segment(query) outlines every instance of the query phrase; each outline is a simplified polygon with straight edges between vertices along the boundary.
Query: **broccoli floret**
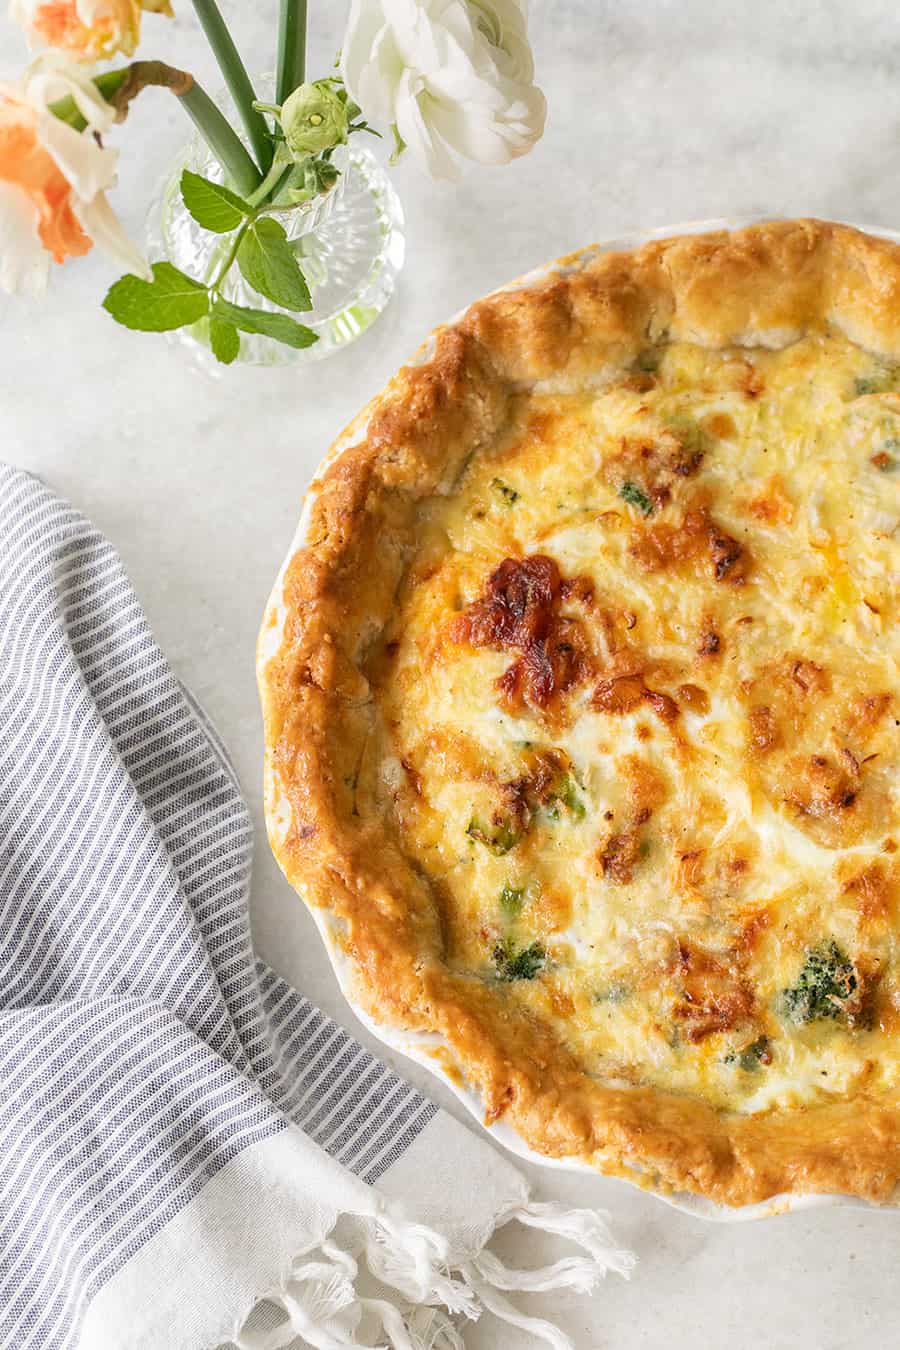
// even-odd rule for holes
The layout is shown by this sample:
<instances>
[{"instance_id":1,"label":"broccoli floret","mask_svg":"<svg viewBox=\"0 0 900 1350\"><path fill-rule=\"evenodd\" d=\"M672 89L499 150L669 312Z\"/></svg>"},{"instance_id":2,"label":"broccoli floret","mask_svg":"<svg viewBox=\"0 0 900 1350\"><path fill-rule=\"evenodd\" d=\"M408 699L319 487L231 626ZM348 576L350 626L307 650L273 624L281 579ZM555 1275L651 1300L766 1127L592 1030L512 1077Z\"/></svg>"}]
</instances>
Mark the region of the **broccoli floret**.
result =
<instances>
[{"instance_id":1,"label":"broccoli floret","mask_svg":"<svg viewBox=\"0 0 900 1350\"><path fill-rule=\"evenodd\" d=\"M638 485L631 481L624 481L619 489L619 495L625 502L639 510L643 515L648 516L652 513L653 507L651 500L644 490Z\"/></svg>"},{"instance_id":2,"label":"broccoli floret","mask_svg":"<svg viewBox=\"0 0 900 1350\"><path fill-rule=\"evenodd\" d=\"M494 947L493 956L497 969L498 978L505 983L523 979L528 980L534 979L544 965L546 954L544 946L539 942L534 942L527 947L516 951L511 941L507 939Z\"/></svg>"},{"instance_id":3,"label":"broccoli floret","mask_svg":"<svg viewBox=\"0 0 900 1350\"><path fill-rule=\"evenodd\" d=\"M845 1016L845 1004L856 996L858 984L857 976L852 962L835 940L831 939L807 950L804 964L796 983L781 992L779 1003L781 1013L787 1020L800 1025L824 1019L838 1019Z\"/></svg>"}]
</instances>

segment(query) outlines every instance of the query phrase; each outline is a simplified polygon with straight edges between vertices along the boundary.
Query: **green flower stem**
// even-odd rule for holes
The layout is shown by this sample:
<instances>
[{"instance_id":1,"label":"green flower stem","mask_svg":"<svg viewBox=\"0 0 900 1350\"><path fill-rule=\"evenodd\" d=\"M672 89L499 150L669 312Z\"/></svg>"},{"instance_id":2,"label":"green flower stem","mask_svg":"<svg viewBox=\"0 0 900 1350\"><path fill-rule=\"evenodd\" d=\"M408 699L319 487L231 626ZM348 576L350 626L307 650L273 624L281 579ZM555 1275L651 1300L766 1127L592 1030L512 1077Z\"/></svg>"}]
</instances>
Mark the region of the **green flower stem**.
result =
<instances>
[{"instance_id":1,"label":"green flower stem","mask_svg":"<svg viewBox=\"0 0 900 1350\"><path fill-rule=\"evenodd\" d=\"M84 131L87 124L72 96L67 96L50 105L50 109L56 117L79 132ZM129 67L123 67L116 70L105 72L94 79L93 83L105 100L109 102L122 86L129 72Z\"/></svg>"},{"instance_id":2,"label":"green flower stem","mask_svg":"<svg viewBox=\"0 0 900 1350\"><path fill-rule=\"evenodd\" d=\"M235 261L242 239L256 218L255 215L245 219L235 235L230 248L218 272L211 283L209 289L213 295L218 294L221 286Z\"/></svg>"},{"instance_id":3,"label":"green flower stem","mask_svg":"<svg viewBox=\"0 0 900 1350\"><path fill-rule=\"evenodd\" d=\"M273 188L277 188L286 174L294 167L290 165L285 168L284 164L276 162L254 192L245 196L246 204L254 209L244 220L237 231L218 271L209 284L209 288L212 293L219 293L221 286L234 263L242 241L247 231L259 217L263 209L263 205L269 197Z\"/></svg>"},{"instance_id":4,"label":"green flower stem","mask_svg":"<svg viewBox=\"0 0 900 1350\"><path fill-rule=\"evenodd\" d=\"M167 88L179 99L239 192L247 194L257 190L261 175L242 142L221 112L189 73L157 61L136 61L127 66L100 74L94 80L95 87L115 111L117 120L125 120L130 102L147 87ZM68 96L50 106L54 115L78 132L83 132L87 125L72 97Z\"/></svg>"},{"instance_id":5,"label":"green flower stem","mask_svg":"<svg viewBox=\"0 0 900 1350\"><path fill-rule=\"evenodd\" d=\"M274 189L281 181L285 174L293 167L276 158L268 173L256 189L250 194L245 196L246 203L253 208L268 200Z\"/></svg>"},{"instance_id":6,"label":"green flower stem","mask_svg":"<svg viewBox=\"0 0 900 1350\"><path fill-rule=\"evenodd\" d=\"M256 165L240 139L222 113L199 85L194 82L187 91L179 96L180 102L203 136L237 191L244 196L254 192L259 186L261 177Z\"/></svg>"},{"instance_id":7,"label":"green flower stem","mask_svg":"<svg viewBox=\"0 0 900 1350\"><path fill-rule=\"evenodd\" d=\"M281 166L281 171L278 177L268 192L264 201L264 205L271 206L276 202L279 195L288 185L295 172L296 166L290 163L288 166Z\"/></svg>"},{"instance_id":8,"label":"green flower stem","mask_svg":"<svg viewBox=\"0 0 900 1350\"><path fill-rule=\"evenodd\" d=\"M273 146L265 119L253 107L255 94L249 77L229 31L214 0L193 0L194 7L223 75L249 139L253 152L262 171L267 172L272 162Z\"/></svg>"},{"instance_id":9,"label":"green flower stem","mask_svg":"<svg viewBox=\"0 0 900 1350\"><path fill-rule=\"evenodd\" d=\"M280 0L277 67L276 100L280 104L304 81L305 71L307 27L307 0Z\"/></svg>"}]
</instances>

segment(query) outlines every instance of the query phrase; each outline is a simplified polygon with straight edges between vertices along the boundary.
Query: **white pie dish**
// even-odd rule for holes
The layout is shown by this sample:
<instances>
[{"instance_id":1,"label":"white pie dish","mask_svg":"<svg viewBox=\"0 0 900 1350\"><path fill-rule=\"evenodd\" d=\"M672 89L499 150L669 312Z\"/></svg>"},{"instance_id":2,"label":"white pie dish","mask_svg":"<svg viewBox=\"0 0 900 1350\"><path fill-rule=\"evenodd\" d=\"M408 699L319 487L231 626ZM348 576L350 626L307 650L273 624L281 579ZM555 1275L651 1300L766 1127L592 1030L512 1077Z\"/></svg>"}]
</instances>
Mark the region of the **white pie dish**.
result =
<instances>
[{"instance_id":1,"label":"white pie dish","mask_svg":"<svg viewBox=\"0 0 900 1350\"><path fill-rule=\"evenodd\" d=\"M542 1166L581 1171L594 1171L577 1159L550 1159L529 1149L508 1125L501 1122L485 1127L482 1104L476 1092L467 1085L462 1067L454 1059L448 1046L438 1036L403 1031L376 1023L354 1002L350 964L344 950L339 922L327 911L311 907L342 992L364 1025L390 1049L409 1058L438 1076L467 1110L498 1143L518 1155ZM730 1208L688 1193L665 1195L652 1191L662 1201L692 1216L720 1222L744 1221L815 1208L842 1206L860 1209L880 1208L852 1196L783 1194L758 1204ZM261 655L263 661L279 647L285 616L281 593L282 576L293 556L306 542L308 524L323 471L364 433L367 417L365 409L350 425L322 462L307 494L299 527L272 595ZM623 236L594 246L586 254L633 249L647 242L680 234L701 234L717 230L738 228L778 217L757 215L688 222ZM499 289L506 291L524 288L566 267L559 264L549 264L534 270ZM287 804L268 800L268 812L275 830L288 825ZM900 243L900 233L856 224L869 233ZM427 340L411 364L428 361L433 349L432 340Z\"/></svg>"}]
</instances>

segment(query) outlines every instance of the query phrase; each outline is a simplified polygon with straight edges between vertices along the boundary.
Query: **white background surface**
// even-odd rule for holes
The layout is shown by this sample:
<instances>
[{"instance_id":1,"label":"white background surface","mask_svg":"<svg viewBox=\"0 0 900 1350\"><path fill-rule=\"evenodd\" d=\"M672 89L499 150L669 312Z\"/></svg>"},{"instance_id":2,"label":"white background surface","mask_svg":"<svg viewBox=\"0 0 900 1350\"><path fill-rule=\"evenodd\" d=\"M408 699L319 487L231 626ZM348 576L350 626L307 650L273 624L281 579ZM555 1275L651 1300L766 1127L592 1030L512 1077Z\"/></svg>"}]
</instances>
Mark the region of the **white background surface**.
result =
<instances>
[{"instance_id":1,"label":"white background surface","mask_svg":"<svg viewBox=\"0 0 900 1350\"><path fill-rule=\"evenodd\" d=\"M547 135L532 156L502 171L473 171L460 187L432 185L404 164L395 179L407 212L409 257L396 299L369 335L334 359L297 371L232 370L219 380L198 374L165 339L125 333L98 306L112 274L99 256L55 270L53 299L42 305L0 298L0 454L40 475L82 507L119 547L165 651L214 717L233 753L258 824L253 918L261 955L336 1018L367 1039L340 998L311 921L268 857L260 811L260 727L253 673L254 640L262 606L293 531L304 487L331 440L436 323L508 277L593 240L680 220L752 211L844 217L896 228L900 223L900 14L886 1L708 0L616 0L544 2L531 20L539 74L551 107ZM620 1183L529 1167L538 1195L609 1207L619 1237L637 1250L641 1264L631 1284L608 1282L592 1300L531 1298L532 1309L561 1321L581 1349L704 1346L834 1349L897 1344L900 1215L843 1209L813 1212L751 1225L713 1226L685 1217ZM118 138L125 151L117 206L137 234L152 188L187 134L180 110L163 94L147 93ZM176 22L148 17L142 56L166 56L215 88L216 79L186 0L176 0ZM223 5L253 71L271 68L276 0ZM339 43L346 3L312 0L311 73L326 74ZM467 1336L473 1350L525 1348L528 1339L486 1319ZM18 33L0 19L0 75L12 75L22 59ZM527 1263L548 1257L531 1235L521 1234L503 1241L505 1257Z\"/></svg>"}]
</instances>

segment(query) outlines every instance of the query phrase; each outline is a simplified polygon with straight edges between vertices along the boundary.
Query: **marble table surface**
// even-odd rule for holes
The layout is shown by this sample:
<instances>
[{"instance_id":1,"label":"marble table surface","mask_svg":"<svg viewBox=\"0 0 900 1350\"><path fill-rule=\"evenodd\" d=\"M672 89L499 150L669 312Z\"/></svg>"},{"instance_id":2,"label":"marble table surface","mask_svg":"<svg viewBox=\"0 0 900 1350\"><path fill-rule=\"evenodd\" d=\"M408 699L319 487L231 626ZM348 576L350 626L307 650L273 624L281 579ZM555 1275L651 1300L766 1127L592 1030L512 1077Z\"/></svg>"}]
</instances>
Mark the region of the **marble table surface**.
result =
<instances>
[{"instance_id":1,"label":"marble table surface","mask_svg":"<svg viewBox=\"0 0 900 1350\"><path fill-rule=\"evenodd\" d=\"M39 474L83 508L119 547L163 648L214 717L232 751L259 828L252 909L261 955L364 1040L368 1039L339 995L311 922L268 856L261 819L259 722L252 653L261 609L293 530L301 496L320 456L346 421L385 381L431 326L507 278L592 240L684 220L758 211L829 216L889 227L900 225L900 18L889 0L758 0L751 6L731 0L556 0L535 7L531 31L551 114L545 138L531 156L501 171L472 171L461 186L433 185L404 164L395 179L407 213L409 258L392 306L360 342L324 363L294 371L234 369L221 379L198 373L164 339L126 333L102 314L98 303L113 274L99 256L57 271L49 303L0 298L0 455ZM611 1279L591 1298L532 1296L532 1311L559 1319L579 1348L692 1350L706 1342L736 1350L806 1346L829 1350L896 1342L900 1216L845 1208L800 1214L755 1224L711 1225L685 1216L618 1182L526 1166L537 1195L608 1207L619 1237L637 1251L641 1263L630 1284ZM142 100L120 138L124 150L118 206L137 234L153 188L186 135L175 101L151 93ZM186 0L175 0L176 21L148 19L146 49L216 81ZM224 4L252 70L271 66L275 0ZM324 73L337 49L346 6L312 0L311 60ZM467 1334L471 1350L525 1350L530 1338L486 1318ZM536 1264L553 1251L527 1233L509 1234L500 1243L507 1260ZM13 74L23 58L19 34L0 19L0 78Z\"/></svg>"}]
</instances>

